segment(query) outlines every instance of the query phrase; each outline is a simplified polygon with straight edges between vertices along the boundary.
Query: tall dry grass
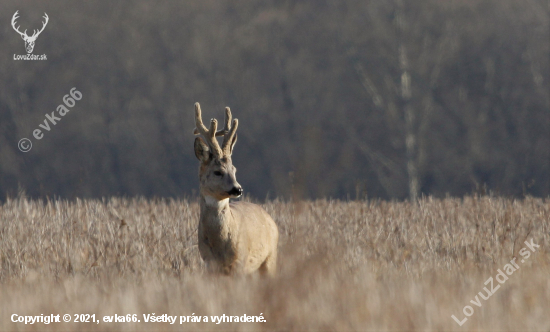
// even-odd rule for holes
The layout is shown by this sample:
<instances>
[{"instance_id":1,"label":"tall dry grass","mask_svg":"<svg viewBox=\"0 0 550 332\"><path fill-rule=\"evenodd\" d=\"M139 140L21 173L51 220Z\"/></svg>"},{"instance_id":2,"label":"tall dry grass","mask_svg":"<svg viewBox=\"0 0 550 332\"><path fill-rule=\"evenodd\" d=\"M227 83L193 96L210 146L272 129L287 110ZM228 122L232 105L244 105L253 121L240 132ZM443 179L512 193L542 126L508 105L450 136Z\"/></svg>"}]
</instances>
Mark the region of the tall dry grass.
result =
<instances>
[{"instance_id":1,"label":"tall dry grass","mask_svg":"<svg viewBox=\"0 0 550 332\"><path fill-rule=\"evenodd\" d=\"M422 199L418 203L374 201L355 201L349 202L325 200L297 202L270 201L263 205L278 224L280 232L279 274L275 278L211 276L206 273L197 249L198 204L194 201L158 199L59 200L39 201L22 198L8 200L0 208L0 330L359 330L528 330L549 331L550 279L549 239L550 200L530 198L516 200L492 197L466 197L462 199ZM97 318L107 315L137 314L142 323L64 323L26 325L10 321L11 314L25 315L56 314L95 314ZM484 282L514 257L530 238L541 246L509 278L480 308L470 303L485 286ZM166 323L144 323L142 314L175 315L264 315L267 323L189 323L170 325ZM471 305L475 312L461 328L452 320L451 314L462 320L464 305Z\"/></svg>"}]
</instances>

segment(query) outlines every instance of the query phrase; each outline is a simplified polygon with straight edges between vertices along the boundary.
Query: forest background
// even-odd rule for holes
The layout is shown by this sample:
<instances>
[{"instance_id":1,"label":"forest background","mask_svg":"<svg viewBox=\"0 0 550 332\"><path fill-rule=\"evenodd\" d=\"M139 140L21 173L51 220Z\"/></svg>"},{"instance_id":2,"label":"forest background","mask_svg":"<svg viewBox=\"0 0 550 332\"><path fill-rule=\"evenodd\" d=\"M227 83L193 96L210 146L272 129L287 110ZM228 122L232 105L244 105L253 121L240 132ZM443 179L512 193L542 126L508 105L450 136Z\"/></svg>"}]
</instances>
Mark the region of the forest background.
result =
<instances>
[{"instance_id":1,"label":"forest background","mask_svg":"<svg viewBox=\"0 0 550 332\"><path fill-rule=\"evenodd\" d=\"M550 195L550 41L549 30L550 0L502 0L404 1L400 0L292 1L136 1L4 1L1 14L0 101L0 200L24 190L30 197L93 198L112 196L179 197L196 195L198 163L193 152L193 103L201 102L205 119L222 118L224 106L229 106L240 122L234 159L244 191L260 200L266 197L406 199L428 194L435 197L460 196L481 191L516 197L531 195L541 197ZM47 54L47 61L15 61L13 54L25 54L24 43L9 23L18 9L20 30L40 28L45 11L51 20L36 42L34 54ZM73 86L84 96L40 141L33 138L32 133L58 105ZM18 141L25 136L33 142L32 150L24 154L18 148Z\"/></svg>"}]
</instances>

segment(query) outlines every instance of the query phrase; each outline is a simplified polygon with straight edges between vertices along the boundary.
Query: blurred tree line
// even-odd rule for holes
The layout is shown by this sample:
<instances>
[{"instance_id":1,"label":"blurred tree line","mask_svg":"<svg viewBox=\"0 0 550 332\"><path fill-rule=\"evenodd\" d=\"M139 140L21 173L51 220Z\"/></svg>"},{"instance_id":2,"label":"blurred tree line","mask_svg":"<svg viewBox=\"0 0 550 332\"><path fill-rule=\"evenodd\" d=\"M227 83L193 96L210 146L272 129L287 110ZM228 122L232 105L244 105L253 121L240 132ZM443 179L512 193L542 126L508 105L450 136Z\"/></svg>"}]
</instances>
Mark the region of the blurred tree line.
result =
<instances>
[{"instance_id":1,"label":"blurred tree line","mask_svg":"<svg viewBox=\"0 0 550 332\"><path fill-rule=\"evenodd\" d=\"M193 103L201 102L205 119L222 117L226 105L240 121L234 159L242 186L255 197L376 197L401 199L421 195L462 195L485 188L501 195L550 195L550 41L549 30L550 0L353 0L179 1L69 1L25 2L6 0L1 14L0 101L0 191L3 198L24 189L29 196L94 197L116 195L174 196L193 195L198 187L198 163L193 152ZM40 28L44 11L51 19L37 41L33 54L47 54L48 61L13 61L13 54L25 54L24 43L9 22L17 9L22 31ZM39 141L32 134L74 86L84 97ZM23 154L16 145L25 136L33 142L32 150Z\"/></svg>"}]
</instances>

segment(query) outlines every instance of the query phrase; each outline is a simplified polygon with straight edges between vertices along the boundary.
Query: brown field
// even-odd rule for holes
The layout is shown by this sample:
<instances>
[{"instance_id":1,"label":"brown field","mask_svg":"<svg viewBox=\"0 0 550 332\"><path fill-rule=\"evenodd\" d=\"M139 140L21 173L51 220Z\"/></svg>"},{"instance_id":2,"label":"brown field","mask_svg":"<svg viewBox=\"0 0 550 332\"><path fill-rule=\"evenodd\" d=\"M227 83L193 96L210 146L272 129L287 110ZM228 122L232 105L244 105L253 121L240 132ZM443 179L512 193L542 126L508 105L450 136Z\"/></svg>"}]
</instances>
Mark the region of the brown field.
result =
<instances>
[{"instance_id":1,"label":"brown field","mask_svg":"<svg viewBox=\"0 0 550 332\"><path fill-rule=\"evenodd\" d=\"M324 200L297 202L271 201L263 204L280 227L279 272L276 278L210 276L206 273L197 249L198 204L194 201L133 199L36 201L23 198L7 200L0 208L0 330L325 330L351 331L356 330L453 330L457 331L484 330L548 331L550 327L550 227L550 200L530 198L519 200L490 197L466 197L462 199L422 199L418 203L374 201L336 201ZM95 314L97 320L106 315L136 314L141 323L62 323L28 325L11 322L11 315ZM496 275L515 256L519 267L499 289L479 307L470 303L483 288L485 280ZM266 323L179 323L179 316L238 315L264 316ZM143 314L178 315L177 324L143 322ZM531 238L539 247L521 264L519 252ZM461 328L451 317L464 318L463 307L470 304L474 312Z\"/></svg>"}]
</instances>

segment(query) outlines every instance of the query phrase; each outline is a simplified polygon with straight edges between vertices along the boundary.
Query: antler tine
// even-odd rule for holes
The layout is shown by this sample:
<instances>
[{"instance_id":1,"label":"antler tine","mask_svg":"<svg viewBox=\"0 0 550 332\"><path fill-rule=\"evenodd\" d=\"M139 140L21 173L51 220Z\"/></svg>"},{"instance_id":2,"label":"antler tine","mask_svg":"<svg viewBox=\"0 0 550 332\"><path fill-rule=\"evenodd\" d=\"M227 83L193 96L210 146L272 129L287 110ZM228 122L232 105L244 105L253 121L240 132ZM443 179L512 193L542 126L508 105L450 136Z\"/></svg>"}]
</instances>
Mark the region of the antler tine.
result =
<instances>
[{"instance_id":1,"label":"antler tine","mask_svg":"<svg viewBox=\"0 0 550 332\"><path fill-rule=\"evenodd\" d=\"M206 138L207 142L212 149L213 153L219 156L222 156L222 151L219 146L218 142L215 137L217 129L217 120L212 118L209 130L204 125L202 119L200 104L197 102L195 105L195 121L196 127L194 130L194 134L197 135L201 134Z\"/></svg>"},{"instance_id":2,"label":"antler tine","mask_svg":"<svg viewBox=\"0 0 550 332\"><path fill-rule=\"evenodd\" d=\"M12 18L12 22L11 22L13 27L15 28L16 20L19 18L18 13L18 9L14 14Z\"/></svg>"},{"instance_id":3,"label":"antler tine","mask_svg":"<svg viewBox=\"0 0 550 332\"><path fill-rule=\"evenodd\" d=\"M224 126L228 129L224 132L224 139L222 145L222 151L224 155L229 156L231 155L231 146L233 142L236 132L238 125L238 119L234 119L231 126L231 117L232 119L230 108L226 106L226 126Z\"/></svg>"},{"instance_id":4,"label":"antler tine","mask_svg":"<svg viewBox=\"0 0 550 332\"><path fill-rule=\"evenodd\" d=\"M36 32L33 33L33 38L34 36L38 37L38 35L40 35L45 28L48 23L49 19L47 13L43 13L46 14L42 17L46 20L43 23L42 21L43 25L42 28L40 30L36 29Z\"/></svg>"},{"instance_id":5,"label":"antler tine","mask_svg":"<svg viewBox=\"0 0 550 332\"><path fill-rule=\"evenodd\" d=\"M196 103L195 104L195 124L196 126L194 130L194 134L197 135L201 134L205 136L206 136L208 131L206 127L204 125L202 120L200 104L198 102Z\"/></svg>"},{"instance_id":6,"label":"antler tine","mask_svg":"<svg viewBox=\"0 0 550 332\"><path fill-rule=\"evenodd\" d=\"M229 107L226 107L225 110L225 124L223 129L216 132L216 136L223 136L227 134L231 128L231 123L232 115Z\"/></svg>"},{"instance_id":7,"label":"antler tine","mask_svg":"<svg viewBox=\"0 0 550 332\"><path fill-rule=\"evenodd\" d=\"M18 9L14 14L12 18L12 25L13 29L21 35L26 35L26 29L24 33L19 31L20 26L17 26L16 28L16 20L19 18L18 13Z\"/></svg>"}]
</instances>

